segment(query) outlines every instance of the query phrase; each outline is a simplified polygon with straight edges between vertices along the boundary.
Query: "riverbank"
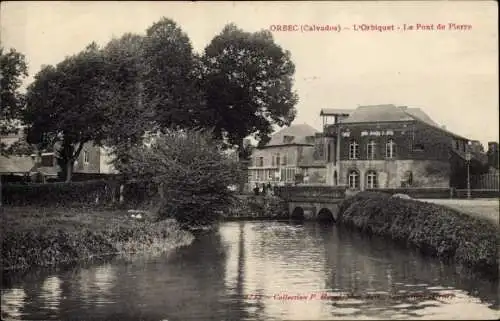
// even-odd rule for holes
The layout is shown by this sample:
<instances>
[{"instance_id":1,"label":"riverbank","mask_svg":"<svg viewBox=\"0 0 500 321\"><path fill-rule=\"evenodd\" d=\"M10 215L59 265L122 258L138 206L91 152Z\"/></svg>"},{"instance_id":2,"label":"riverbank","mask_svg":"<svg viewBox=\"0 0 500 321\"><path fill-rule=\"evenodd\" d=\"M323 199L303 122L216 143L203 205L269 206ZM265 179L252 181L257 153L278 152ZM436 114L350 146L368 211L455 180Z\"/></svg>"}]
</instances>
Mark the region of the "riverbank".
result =
<instances>
[{"instance_id":1,"label":"riverbank","mask_svg":"<svg viewBox=\"0 0 500 321\"><path fill-rule=\"evenodd\" d=\"M23 269L38 266L52 266L62 263L89 260L98 257L129 253L152 252L164 252L179 247L190 244L194 238L192 234L184 230L173 220L168 220L156 222L150 217L146 216L139 219L133 217L124 210L106 210L41 207L1 207L0 215L2 251L1 256L3 270L12 270Z\"/></svg>"},{"instance_id":2,"label":"riverbank","mask_svg":"<svg viewBox=\"0 0 500 321\"><path fill-rule=\"evenodd\" d=\"M498 278L498 260L497 247L500 242L500 229L486 220L468 215L447 207L431 203L421 202L416 200L391 197L387 194L368 192L363 192L344 200L339 209L339 223L353 227L367 233L384 236L416 247L426 254L453 261L479 272L483 272L494 277Z\"/></svg>"}]
</instances>

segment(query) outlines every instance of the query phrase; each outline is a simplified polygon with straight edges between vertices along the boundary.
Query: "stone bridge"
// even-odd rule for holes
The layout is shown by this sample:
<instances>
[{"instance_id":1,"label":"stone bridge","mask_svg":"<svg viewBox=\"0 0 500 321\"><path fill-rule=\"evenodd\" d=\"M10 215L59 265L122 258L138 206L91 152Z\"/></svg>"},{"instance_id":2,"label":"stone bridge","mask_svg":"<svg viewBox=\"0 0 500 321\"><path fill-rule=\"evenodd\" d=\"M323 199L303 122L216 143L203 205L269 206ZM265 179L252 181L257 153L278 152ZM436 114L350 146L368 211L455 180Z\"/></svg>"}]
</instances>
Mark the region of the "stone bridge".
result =
<instances>
[{"instance_id":1,"label":"stone bridge","mask_svg":"<svg viewBox=\"0 0 500 321\"><path fill-rule=\"evenodd\" d=\"M340 186L314 185L299 185L295 186L287 186L277 187L275 191L276 195L280 197L286 201L288 205L288 211L291 219L311 220L330 221L336 222L338 217L339 205L345 198L346 187Z\"/></svg>"}]
</instances>

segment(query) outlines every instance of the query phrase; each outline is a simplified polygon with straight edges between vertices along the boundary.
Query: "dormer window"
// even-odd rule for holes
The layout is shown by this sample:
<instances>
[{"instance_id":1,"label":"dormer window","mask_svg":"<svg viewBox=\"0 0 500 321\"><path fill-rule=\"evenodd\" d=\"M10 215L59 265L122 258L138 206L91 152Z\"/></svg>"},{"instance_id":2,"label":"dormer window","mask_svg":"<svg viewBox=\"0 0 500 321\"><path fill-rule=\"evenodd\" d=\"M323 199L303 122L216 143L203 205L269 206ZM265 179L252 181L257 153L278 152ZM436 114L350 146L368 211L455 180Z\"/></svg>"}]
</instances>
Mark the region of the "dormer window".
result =
<instances>
[{"instance_id":1,"label":"dormer window","mask_svg":"<svg viewBox=\"0 0 500 321\"><path fill-rule=\"evenodd\" d=\"M292 141L293 141L295 137L293 136L289 136L287 135L283 137L283 142L286 144L292 143Z\"/></svg>"},{"instance_id":2,"label":"dormer window","mask_svg":"<svg viewBox=\"0 0 500 321\"><path fill-rule=\"evenodd\" d=\"M310 144L314 144L315 142L315 137L313 136L307 136L306 139L306 143Z\"/></svg>"}]
</instances>

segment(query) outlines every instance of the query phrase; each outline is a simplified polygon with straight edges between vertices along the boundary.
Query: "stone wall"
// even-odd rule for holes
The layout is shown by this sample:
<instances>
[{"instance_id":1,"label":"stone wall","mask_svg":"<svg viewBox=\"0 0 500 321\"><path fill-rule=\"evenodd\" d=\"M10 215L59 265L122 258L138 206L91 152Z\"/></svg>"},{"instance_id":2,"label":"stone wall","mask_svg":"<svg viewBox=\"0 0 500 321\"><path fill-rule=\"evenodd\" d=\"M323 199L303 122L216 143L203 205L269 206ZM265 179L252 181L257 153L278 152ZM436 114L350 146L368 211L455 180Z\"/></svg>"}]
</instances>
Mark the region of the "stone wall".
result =
<instances>
[{"instance_id":1,"label":"stone wall","mask_svg":"<svg viewBox=\"0 0 500 321\"><path fill-rule=\"evenodd\" d=\"M450 166L448 162L442 161L414 160L396 160L392 161L376 160L371 161L347 160L339 162L339 172L343 174L338 177L340 185L348 185L348 175L351 170L357 170L360 176L360 189L364 191L366 183L366 175L368 171L375 171L377 174L377 183L379 188L396 188L401 187L401 182L406 179L408 171L412 173L412 187L449 187L449 176Z\"/></svg>"},{"instance_id":2,"label":"stone wall","mask_svg":"<svg viewBox=\"0 0 500 321\"><path fill-rule=\"evenodd\" d=\"M325 184L326 182L326 178L327 172L326 168L307 168L308 177L309 177L307 182L305 183L316 184Z\"/></svg>"}]
</instances>

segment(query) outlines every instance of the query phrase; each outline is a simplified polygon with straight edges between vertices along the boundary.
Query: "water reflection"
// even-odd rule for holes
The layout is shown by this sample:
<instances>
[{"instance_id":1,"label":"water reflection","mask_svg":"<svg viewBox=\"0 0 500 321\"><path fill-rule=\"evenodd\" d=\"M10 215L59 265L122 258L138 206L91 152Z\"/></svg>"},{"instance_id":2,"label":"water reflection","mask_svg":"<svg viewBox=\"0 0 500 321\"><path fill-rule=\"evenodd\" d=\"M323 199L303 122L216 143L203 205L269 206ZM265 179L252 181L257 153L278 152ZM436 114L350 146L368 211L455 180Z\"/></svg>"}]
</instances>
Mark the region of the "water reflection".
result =
<instances>
[{"instance_id":1,"label":"water reflection","mask_svg":"<svg viewBox=\"0 0 500 321\"><path fill-rule=\"evenodd\" d=\"M1 314L2 320L9 318L16 320L20 320L22 315L21 309L24 305L24 301L27 297L25 292L23 289L13 288L15 289L2 290L1 295Z\"/></svg>"},{"instance_id":2,"label":"water reflection","mask_svg":"<svg viewBox=\"0 0 500 321\"><path fill-rule=\"evenodd\" d=\"M273 222L234 222L222 224L219 231L199 235L192 245L161 256L142 256L134 258L118 258L104 264L79 266L46 273L34 272L20 278L9 278L6 289L2 289L2 319L58 319L91 318L105 320L261 320L306 319L430 319L468 318L495 319L498 315L498 283L463 276L453 267L419 255L380 238L370 237L336 227L327 227L314 224L296 225ZM431 294L453 294L452 298L435 298ZM380 296L367 298L370 293Z\"/></svg>"}]
</instances>

